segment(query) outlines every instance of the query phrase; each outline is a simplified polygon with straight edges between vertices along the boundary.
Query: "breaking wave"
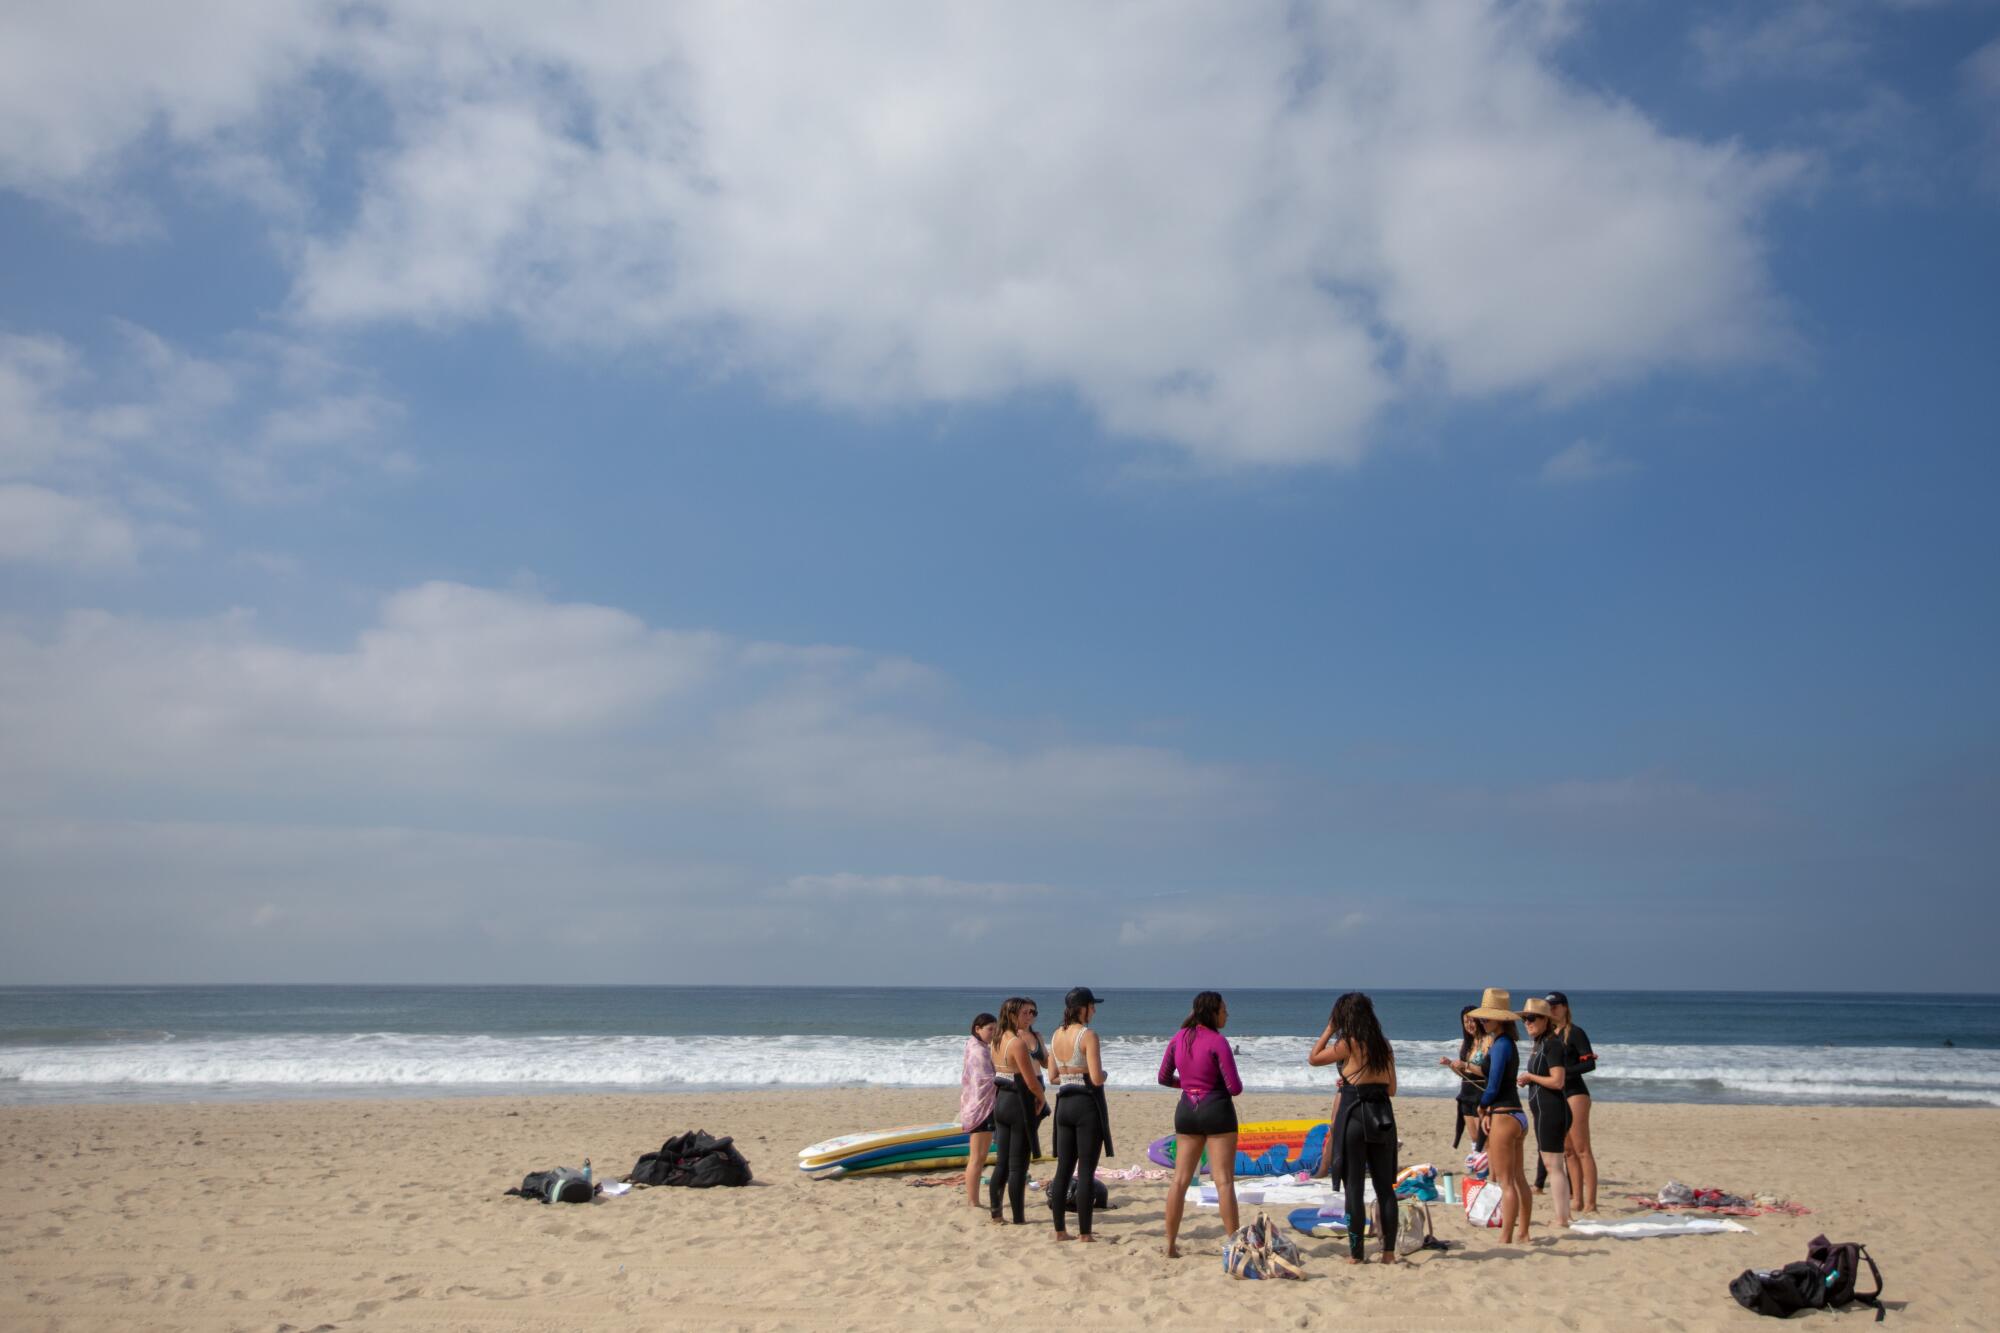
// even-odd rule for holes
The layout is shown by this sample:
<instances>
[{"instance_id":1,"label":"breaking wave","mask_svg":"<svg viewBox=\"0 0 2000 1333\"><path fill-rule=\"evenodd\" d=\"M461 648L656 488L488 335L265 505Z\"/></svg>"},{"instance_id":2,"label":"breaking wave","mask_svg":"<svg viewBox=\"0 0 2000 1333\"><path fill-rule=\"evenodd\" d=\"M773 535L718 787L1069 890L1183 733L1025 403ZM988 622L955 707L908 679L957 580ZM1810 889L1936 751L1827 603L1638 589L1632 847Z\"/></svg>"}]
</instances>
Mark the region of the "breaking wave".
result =
<instances>
[{"instance_id":1,"label":"breaking wave","mask_svg":"<svg viewBox=\"0 0 2000 1333\"><path fill-rule=\"evenodd\" d=\"M853 1086L956 1087L964 1037L942 1036L910 1040L841 1036L498 1036L377 1033L175 1037L167 1033L126 1033L111 1039L0 1046L0 1101L263 1095L321 1095L383 1091L444 1093L574 1089L639 1092L740 1088ZM1716 1101L1789 1104L2000 1104L2000 1051L1862 1047L1635 1045L1602 1047L1593 1085L1606 1099L1637 1101ZM1309 1038L1257 1036L1235 1041L1240 1071L1249 1090L1331 1093L1333 1074L1304 1064ZM1435 1041L1398 1041L1402 1094L1450 1096L1458 1081L1436 1062L1454 1047ZM1110 1038L1104 1043L1107 1069L1115 1086L1151 1088L1166 1037Z\"/></svg>"}]
</instances>

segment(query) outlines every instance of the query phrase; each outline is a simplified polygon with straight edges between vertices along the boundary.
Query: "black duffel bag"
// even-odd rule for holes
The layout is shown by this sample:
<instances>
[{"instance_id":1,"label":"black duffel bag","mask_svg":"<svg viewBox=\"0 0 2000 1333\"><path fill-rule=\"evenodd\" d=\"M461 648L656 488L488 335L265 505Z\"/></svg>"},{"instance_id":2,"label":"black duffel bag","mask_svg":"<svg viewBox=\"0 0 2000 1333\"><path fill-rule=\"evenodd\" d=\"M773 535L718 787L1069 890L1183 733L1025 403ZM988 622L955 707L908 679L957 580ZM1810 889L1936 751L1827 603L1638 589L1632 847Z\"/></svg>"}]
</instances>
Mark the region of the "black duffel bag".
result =
<instances>
[{"instance_id":1,"label":"black duffel bag","mask_svg":"<svg viewBox=\"0 0 2000 1333\"><path fill-rule=\"evenodd\" d=\"M1811 1262L1799 1261L1771 1270L1746 1270L1730 1283L1730 1292L1739 1303L1756 1314L1784 1318L1802 1310L1826 1308L1825 1275Z\"/></svg>"},{"instance_id":2,"label":"black duffel bag","mask_svg":"<svg viewBox=\"0 0 2000 1333\"><path fill-rule=\"evenodd\" d=\"M628 1178L635 1185L701 1188L748 1185L753 1180L750 1165L728 1137L717 1138L697 1129L665 1140L659 1152L643 1154L638 1160Z\"/></svg>"}]
</instances>

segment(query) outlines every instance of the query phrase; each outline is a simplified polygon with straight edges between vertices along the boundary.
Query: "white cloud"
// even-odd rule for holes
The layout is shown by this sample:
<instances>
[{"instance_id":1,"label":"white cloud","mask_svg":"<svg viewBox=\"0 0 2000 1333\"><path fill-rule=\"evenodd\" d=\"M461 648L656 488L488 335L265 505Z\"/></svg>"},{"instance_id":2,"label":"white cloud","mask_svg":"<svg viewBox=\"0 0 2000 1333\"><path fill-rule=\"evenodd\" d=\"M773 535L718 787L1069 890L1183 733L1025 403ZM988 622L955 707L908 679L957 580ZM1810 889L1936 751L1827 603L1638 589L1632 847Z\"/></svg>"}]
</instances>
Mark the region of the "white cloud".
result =
<instances>
[{"instance_id":1,"label":"white cloud","mask_svg":"<svg viewBox=\"0 0 2000 1333\"><path fill-rule=\"evenodd\" d=\"M1165 899L1113 905L1118 944L1126 949L1179 948L1213 944L1227 932L1257 941L1271 950L1310 951L1329 938L1350 935L1377 920L1377 914L1347 905L1356 894L1292 893L1220 888L1195 894L1176 894Z\"/></svg>"},{"instance_id":2,"label":"white cloud","mask_svg":"<svg viewBox=\"0 0 2000 1333\"><path fill-rule=\"evenodd\" d=\"M814 900L839 899L935 900L951 902L1001 901L1046 895L1055 891L1050 885L957 880L935 875L871 875L844 873L792 876L781 889L785 896Z\"/></svg>"},{"instance_id":3,"label":"white cloud","mask_svg":"<svg viewBox=\"0 0 2000 1333\"><path fill-rule=\"evenodd\" d=\"M105 178L119 156L153 133L182 142L206 139L256 111L275 83L301 70L311 50L325 40L327 6L239 0L191 0L168 7L132 6L109 0L72 0L64 4L9 6L0 26L0 183L59 196Z\"/></svg>"},{"instance_id":4,"label":"white cloud","mask_svg":"<svg viewBox=\"0 0 2000 1333\"><path fill-rule=\"evenodd\" d=\"M409 463L386 440L399 409L358 375L306 342L266 337L240 337L220 359L195 355L136 325L117 323L108 346L90 354L63 339L0 333L0 483L9 483L15 531L0 535L0 559L40 559L97 569L133 567L150 547L186 544L194 535L187 524L210 492L243 502L293 500L319 494L354 471L402 471Z\"/></svg>"},{"instance_id":5,"label":"white cloud","mask_svg":"<svg viewBox=\"0 0 2000 1333\"><path fill-rule=\"evenodd\" d=\"M1599 443L1582 438L1546 459L1540 470L1540 477L1546 483L1565 484L1598 480L1628 472L1632 467L1631 463L1617 457Z\"/></svg>"},{"instance_id":6,"label":"white cloud","mask_svg":"<svg viewBox=\"0 0 2000 1333\"><path fill-rule=\"evenodd\" d=\"M1757 236L1762 209L1792 165L1666 135L1631 107L1564 78L1554 49L1576 22L1572 5L1429 0L1395 7L1341 0L1306 6L657 6L609 1L564 11L450 4L366 11L319 5L177 13L146 62L81 25L28 22L26 49L65 74L18 94L22 124L58 127L0 142L13 177L51 190L99 180L140 135L159 134L184 157L227 162L213 177L250 180L297 260L296 309L315 322L512 320L554 341L637 343L847 409L989 401L1019 390L1067 390L1117 434L1167 441L1211 465L1357 459L1376 413L1410 394L1581 393L1655 370L1731 364L1780 352L1786 339ZM335 71L379 99L389 125L379 143L315 121L315 143L362 179L356 207L304 218L272 179L320 156L269 146L263 173L248 166L314 70ZM217 52L196 48L209 29L228 30Z\"/></svg>"},{"instance_id":7,"label":"white cloud","mask_svg":"<svg viewBox=\"0 0 2000 1333\"><path fill-rule=\"evenodd\" d=\"M114 508L92 499L70 496L34 485L0 483L0 562L38 563L94 570L130 568L134 563L140 540L126 517Z\"/></svg>"},{"instance_id":8,"label":"white cloud","mask_svg":"<svg viewBox=\"0 0 2000 1333\"><path fill-rule=\"evenodd\" d=\"M240 823L38 816L0 819L0 963L10 977L269 980L492 981L526 974L561 980L701 975L697 951L719 961L705 976L723 980L745 931L784 941L797 957L811 937L810 921L786 929L787 912L762 905L739 870L606 848L589 840L524 833L467 832L387 824ZM682 950L665 970L659 961L669 949Z\"/></svg>"},{"instance_id":9,"label":"white cloud","mask_svg":"<svg viewBox=\"0 0 2000 1333\"><path fill-rule=\"evenodd\" d=\"M1180 822L1242 805L1252 788L1244 776L1157 748L1078 743L1009 744L927 716L939 687L935 677L852 650L778 649L707 632L657 629L616 608L549 601L533 595L434 582L394 594L349 649L309 650L273 641L247 612L202 621L154 622L96 612L72 613L50 637L0 629L0 798L134 788L294 799L492 801L827 813L868 821L1083 825L1105 820Z\"/></svg>"},{"instance_id":10,"label":"white cloud","mask_svg":"<svg viewBox=\"0 0 2000 1333\"><path fill-rule=\"evenodd\" d=\"M1850 73L1860 66L1869 51L1864 22L1871 6L1846 0L1783 0L1779 3L1734 8L1696 24L1690 37L1705 77L1718 84L1777 79L1822 79Z\"/></svg>"}]
</instances>

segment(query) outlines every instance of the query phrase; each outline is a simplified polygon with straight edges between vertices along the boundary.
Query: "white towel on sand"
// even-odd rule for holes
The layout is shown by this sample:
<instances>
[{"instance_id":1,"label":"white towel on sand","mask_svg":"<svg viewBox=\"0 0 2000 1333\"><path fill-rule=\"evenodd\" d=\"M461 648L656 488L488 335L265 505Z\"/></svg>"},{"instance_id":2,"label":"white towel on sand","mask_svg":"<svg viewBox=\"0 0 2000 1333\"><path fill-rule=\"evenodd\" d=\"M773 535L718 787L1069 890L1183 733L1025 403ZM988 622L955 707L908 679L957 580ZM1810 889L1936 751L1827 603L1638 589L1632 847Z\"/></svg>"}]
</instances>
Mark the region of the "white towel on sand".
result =
<instances>
[{"instance_id":1,"label":"white towel on sand","mask_svg":"<svg viewBox=\"0 0 2000 1333\"><path fill-rule=\"evenodd\" d=\"M1714 1234L1730 1232L1750 1233L1749 1227L1726 1219L1687 1218L1668 1221L1634 1221L1619 1223L1580 1221L1573 1224L1568 1230L1571 1234L1621 1239L1640 1239L1658 1236L1689 1234Z\"/></svg>"}]
</instances>

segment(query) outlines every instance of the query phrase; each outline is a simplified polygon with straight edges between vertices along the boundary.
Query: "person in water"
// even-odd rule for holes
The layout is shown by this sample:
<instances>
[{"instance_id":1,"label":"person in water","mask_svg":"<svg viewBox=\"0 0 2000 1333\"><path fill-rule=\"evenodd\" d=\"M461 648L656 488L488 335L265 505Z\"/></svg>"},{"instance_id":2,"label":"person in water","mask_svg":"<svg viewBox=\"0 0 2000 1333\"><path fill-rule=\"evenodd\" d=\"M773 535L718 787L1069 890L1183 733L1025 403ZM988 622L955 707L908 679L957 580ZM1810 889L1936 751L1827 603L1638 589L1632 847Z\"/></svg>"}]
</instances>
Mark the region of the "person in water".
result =
<instances>
[{"instance_id":1,"label":"person in water","mask_svg":"<svg viewBox=\"0 0 2000 1333\"><path fill-rule=\"evenodd\" d=\"M973 1018L963 1056L959 1126L968 1133L968 1151L965 1184L970 1207L981 1207L980 1176L986 1166L994 1129L995 1089L995 1068L992 1048L999 1021L993 1014L982 1012Z\"/></svg>"},{"instance_id":2,"label":"person in water","mask_svg":"<svg viewBox=\"0 0 2000 1333\"><path fill-rule=\"evenodd\" d=\"M1541 998L1531 997L1524 1002L1520 1017L1532 1049L1526 1068L1519 1077L1519 1086L1532 1088L1531 1097L1537 1152L1542 1169L1537 1178L1537 1193L1544 1178L1552 1179L1556 1224L1565 1228L1571 1224L1569 1179L1564 1157L1564 1145L1569 1127L1569 1113L1563 1092L1566 1076L1564 1043L1552 1030L1550 1005Z\"/></svg>"},{"instance_id":3,"label":"person in water","mask_svg":"<svg viewBox=\"0 0 2000 1333\"><path fill-rule=\"evenodd\" d=\"M1473 1014L1489 1037L1486 1087L1480 1102L1481 1127L1486 1137L1490 1180L1502 1190L1500 1209L1502 1243L1528 1239L1533 1201L1523 1166L1522 1147L1528 1129L1518 1090L1520 1058L1510 991L1502 988L1487 988Z\"/></svg>"},{"instance_id":4,"label":"person in water","mask_svg":"<svg viewBox=\"0 0 2000 1333\"><path fill-rule=\"evenodd\" d=\"M1598 1211L1597 1194L1598 1172L1591 1139L1591 1095L1584 1076L1597 1070L1596 1057L1587 1034L1576 1024L1566 993L1554 990L1545 997L1551 1009L1551 1028L1565 1046L1565 1094L1571 1123L1565 1149L1572 1200L1580 1213L1593 1214Z\"/></svg>"},{"instance_id":5,"label":"person in water","mask_svg":"<svg viewBox=\"0 0 2000 1333\"><path fill-rule=\"evenodd\" d=\"M1057 1241L1070 1240L1064 1221L1073 1183L1079 1235L1084 1242L1091 1242L1096 1169L1102 1152L1109 1150L1108 1118L1102 1089L1105 1081L1099 1038L1089 1025L1101 1000L1088 987L1078 987L1066 994L1063 1023L1050 1038L1050 1084L1055 1087L1054 1130L1057 1166L1047 1194Z\"/></svg>"},{"instance_id":6,"label":"person in water","mask_svg":"<svg viewBox=\"0 0 2000 1333\"><path fill-rule=\"evenodd\" d=\"M1484 1138L1479 1126L1479 1103L1485 1089L1487 1048L1489 1041L1479 1021L1471 1016L1477 1005L1467 1004L1461 1010L1461 1034L1457 1057L1439 1056L1439 1063L1460 1075L1461 1083L1456 1102L1458 1119L1454 1130L1453 1149L1457 1147L1469 1131L1474 1152L1484 1150Z\"/></svg>"},{"instance_id":7,"label":"person in water","mask_svg":"<svg viewBox=\"0 0 2000 1333\"><path fill-rule=\"evenodd\" d=\"M1238 1123L1233 1097L1242 1093L1242 1084L1229 1043L1220 1035L1228 1020L1228 1008L1219 992L1205 991L1195 995L1189 1015L1167 1045L1157 1074L1160 1085L1181 1090L1174 1117L1176 1138L1174 1179L1166 1201L1166 1257L1179 1258L1176 1242L1185 1207L1185 1195L1206 1152L1226 1234L1234 1234L1239 1224L1234 1178Z\"/></svg>"},{"instance_id":8,"label":"person in water","mask_svg":"<svg viewBox=\"0 0 2000 1333\"><path fill-rule=\"evenodd\" d=\"M1041 1076L1025 1036L1036 1012L1033 1000L1012 996L1002 1005L993 1047L996 1072L994 1113L997 1153L989 1188L989 1209L993 1221L1002 1222L1001 1201L1003 1188L1011 1205L1012 1224L1025 1225L1025 1195L1028 1167L1033 1151L1035 1123L1047 1107Z\"/></svg>"},{"instance_id":9,"label":"person in water","mask_svg":"<svg viewBox=\"0 0 2000 1333\"><path fill-rule=\"evenodd\" d=\"M1334 1146L1331 1173L1342 1185L1347 1222L1351 1265L1364 1263L1365 1184L1372 1180L1380 1220L1378 1230L1384 1264L1397 1263L1398 1206L1395 1193L1397 1135L1392 1100L1398 1089L1393 1049L1381 1030L1369 996L1351 991L1335 1001L1328 1024L1309 1053L1309 1065L1339 1065L1341 1089L1329 1137Z\"/></svg>"}]
</instances>

